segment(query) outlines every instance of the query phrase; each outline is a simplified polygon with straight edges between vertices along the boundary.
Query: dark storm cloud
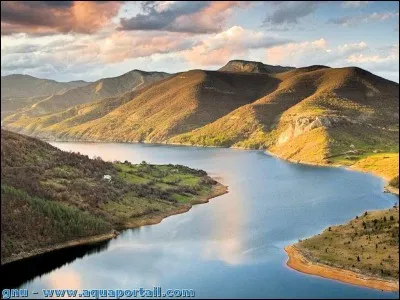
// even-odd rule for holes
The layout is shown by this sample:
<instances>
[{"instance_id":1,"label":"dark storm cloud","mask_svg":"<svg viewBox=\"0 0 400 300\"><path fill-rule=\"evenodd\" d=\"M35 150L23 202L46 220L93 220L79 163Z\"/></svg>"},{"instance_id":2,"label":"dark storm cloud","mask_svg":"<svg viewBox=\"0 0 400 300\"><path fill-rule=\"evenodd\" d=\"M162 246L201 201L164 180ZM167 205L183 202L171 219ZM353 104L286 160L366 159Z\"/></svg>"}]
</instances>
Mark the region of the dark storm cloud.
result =
<instances>
[{"instance_id":1,"label":"dark storm cloud","mask_svg":"<svg viewBox=\"0 0 400 300\"><path fill-rule=\"evenodd\" d=\"M276 25L293 24L297 24L301 18L305 17L315 12L315 11L321 3L322 1L318 2L312 1L280 1L271 4L278 8L271 14L266 17L264 21L265 24Z\"/></svg>"},{"instance_id":2,"label":"dark storm cloud","mask_svg":"<svg viewBox=\"0 0 400 300\"><path fill-rule=\"evenodd\" d=\"M121 4L120 2L100 1L95 2L83 1L1 1L1 35L7 35L17 33L23 33L43 35L44 34L53 34L59 32L65 33L68 32L91 33L100 29L111 18L116 15Z\"/></svg>"},{"instance_id":3,"label":"dark storm cloud","mask_svg":"<svg viewBox=\"0 0 400 300\"><path fill-rule=\"evenodd\" d=\"M157 1L145 1L141 3L143 13L140 13L131 18L121 18L120 23L120 30L159 30L175 32L204 33L211 33L223 30L222 24L225 20L225 13L235 6L241 6L240 1L228 1L221 3L210 1L179 1L172 3Z\"/></svg>"}]
</instances>

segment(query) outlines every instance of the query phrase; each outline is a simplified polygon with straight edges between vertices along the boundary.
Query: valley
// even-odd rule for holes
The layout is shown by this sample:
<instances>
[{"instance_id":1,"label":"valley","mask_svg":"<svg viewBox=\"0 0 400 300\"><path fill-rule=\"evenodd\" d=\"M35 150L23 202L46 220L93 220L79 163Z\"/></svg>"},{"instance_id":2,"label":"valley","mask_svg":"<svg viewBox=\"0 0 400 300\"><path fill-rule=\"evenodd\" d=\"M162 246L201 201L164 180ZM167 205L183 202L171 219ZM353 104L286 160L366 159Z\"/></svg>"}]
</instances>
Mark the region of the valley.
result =
<instances>
[{"instance_id":1,"label":"valley","mask_svg":"<svg viewBox=\"0 0 400 300\"><path fill-rule=\"evenodd\" d=\"M132 91L136 81L126 87L126 77L139 72L127 73L120 78L102 80L84 87L73 89L60 96L54 96L2 118L2 128L49 140L82 141L136 142L228 147L265 150L281 158L295 162L348 167L364 171L371 171L389 181L399 174L390 170L398 169L399 99L398 84L379 77L357 67L333 68L320 65L301 68L270 66L258 62L232 61L217 71L194 70L171 75L157 74L143 75L147 83ZM85 98L79 97L81 91L92 89L100 85L105 92L97 93L85 92ZM79 100L82 104L74 105Z\"/></svg>"},{"instance_id":2,"label":"valley","mask_svg":"<svg viewBox=\"0 0 400 300\"><path fill-rule=\"evenodd\" d=\"M112 142L177 145L261 150L279 158L298 164L341 167L374 174L386 180L385 191L398 195L399 141L399 85L357 67L335 68L320 65L298 68L266 65L259 62L233 60L217 71L193 70L172 74L134 70L119 77L102 79L93 83L51 91L52 95L13 95L13 102L2 95L2 103L15 103L20 99L20 105L9 105L2 116L2 128L48 141L79 142ZM2 138L24 144L22 149L34 147L38 152L23 152L14 158L10 147L4 158L9 164L2 174L2 195L11 200L3 202L11 225L18 219L12 206L16 198L25 199L24 214L34 223L33 207L39 209L39 215L50 219L49 223L36 236L46 232L47 240L23 243L9 231L5 238L2 263L29 256L38 249L49 249L50 244L62 245L89 236L101 236L104 240L116 235L115 229L131 228L160 222L164 217L189 210L193 204L208 202L209 198L226 193L226 187L212 180L206 173L175 165L136 164L95 160L91 162L74 154L61 154L53 148L8 131L2 131ZM349 279L365 273L364 267L369 268L372 281L388 277L391 282L386 290L398 290L398 270L387 268L378 275L375 261L368 265L356 266L343 261L335 261L331 258L349 252L340 246L343 240L355 233L353 227L332 237L326 232L287 248L290 258L288 265L300 271L340 280L337 276L324 276L324 265L352 271ZM23 165L33 182L24 182L19 175L19 161ZM328 257L319 251L330 247L342 253ZM321 271L306 271L307 260L318 264ZM89 174L76 164L80 160L93 171ZM78 220L79 227L63 223L65 219ZM101 174L110 174L112 183L101 181ZM61 158L40 165L54 155L49 153L55 153ZM377 214L392 214L394 209L385 209ZM391 243L394 250L398 245L398 236ZM377 289L376 283L360 284ZM18 224L24 233L28 224ZM329 245L321 238L328 234ZM60 227L68 228L67 232L59 233ZM303 263L292 263L297 256ZM50 207L44 199L52 199ZM386 231L376 235L387 235Z\"/></svg>"}]
</instances>

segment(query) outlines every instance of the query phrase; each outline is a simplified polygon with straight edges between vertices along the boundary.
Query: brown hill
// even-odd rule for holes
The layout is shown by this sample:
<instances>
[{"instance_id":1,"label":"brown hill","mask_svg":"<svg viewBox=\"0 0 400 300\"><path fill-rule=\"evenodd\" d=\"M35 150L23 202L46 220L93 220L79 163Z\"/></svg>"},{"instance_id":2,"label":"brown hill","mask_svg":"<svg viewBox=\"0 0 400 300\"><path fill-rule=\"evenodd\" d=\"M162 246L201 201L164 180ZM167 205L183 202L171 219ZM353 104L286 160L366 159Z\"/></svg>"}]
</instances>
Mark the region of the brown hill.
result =
<instances>
[{"instance_id":1,"label":"brown hill","mask_svg":"<svg viewBox=\"0 0 400 300\"><path fill-rule=\"evenodd\" d=\"M170 76L170 74L159 72L146 72L138 70L134 70L117 77L107 78L102 79L82 87L73 89L61 94L50 96L32 105L31 107L19 112L10 118L13 120L19 119L23 117L35 117L64 110L72 106L91 102L103 99L109 97L115 97L123 94L127 92L143 88L152 83Z\"/></svg>"},{"instance_id":2,"label":"brown hill","mask_svg":"<svg viewBox=\"0 0 400 300\"><path fill-rule=\"evenodd\" d=\"M126 140L135 141L139 140L154 141L164 140L177 134L189 131L214 121L235 109L243 105L250 103L266 93L268 93L277 86L278 80L266 74L240 74L196 70L178 74L167 79L154 84L133 95L126 94L126 97L132 96L131 100L103 117L72 127L66 127L56 130L58 136L79 138L100 139L104 138L104 132L108 132L110 140ZM55 132L54 127L43 128L43 123L32 117L31 119L22 119L6 126L15 130L21 129L23 132L40 136L47 136L49 132ZM59 117L51 115L50 119ZM41 131L35 130L40 126ZM79 106L78 110L84 108Z\"/></svg>"},{"instance_id":3,"label":"brown hill","mask_svg":"<svg viewBox=\"0 0 400 300\"><path fill-rule=\"evenodd\" d=\"M226 72L235 72L258 73L279 73L288 71L294 69L294 67L283 66L279 66L267 65L260 62L253 61L237 60L230 60L226 65L219 69L219 71Z\"/></svg>"},{"instance_id":4,"label":"brown hill","mask_svg":"<svg viewBox=\"0 0 400 300\"><path fill-rule=\"evenodd\" d=\"M71 89L84 86L90 83L83 81L59 82L52 80L42 79L27 75L17 74L11 74L13 75L1 76L1 113L2 117L10 114L27 105L31 105L51 95L62 94Z\"/></svg>"},{"instance_id":5,"label":"brown hill","mask_svg":"<svg viewBox=\"0 0 400 300\"><path fill-rule=\"evenodd\" d=\"M172 141L193 144L231 146L268 149L287 159L321 163L328 162L330 157L349 156L344 153L356 148L359 152L386 151L398 151L398 125L399 119L398 84L379 77L358 68L305 68L275 75L282 81L276 90L248 105L241 107L220 119L199 129L173 138Z\"/></svg>"},{"instance_id":6,"label":"brown hill","mask_svg":"<svg viewBox=\"0 0 400 300\"><path fill-rule=\"evenodd\" d=\"M41 137L67 139L121 141L138 141L265 149L287 159L311 163L352 165L378 153L383 154L373 158L380 160L398 153L399 109L399 97L398 84L356 67L340 68L331 68L323 66L311 66L273 74L259 73L207 71L195 70L178 74L150 85L132 94L126 93L123 98L114 97L86 105L73 107L56 114L52 114L39 118L7 118L3 125L10 129ZM385 176L383 168L375 171ZM380 166L391 163L386 159Z\"/></svg>"}]
</instances>

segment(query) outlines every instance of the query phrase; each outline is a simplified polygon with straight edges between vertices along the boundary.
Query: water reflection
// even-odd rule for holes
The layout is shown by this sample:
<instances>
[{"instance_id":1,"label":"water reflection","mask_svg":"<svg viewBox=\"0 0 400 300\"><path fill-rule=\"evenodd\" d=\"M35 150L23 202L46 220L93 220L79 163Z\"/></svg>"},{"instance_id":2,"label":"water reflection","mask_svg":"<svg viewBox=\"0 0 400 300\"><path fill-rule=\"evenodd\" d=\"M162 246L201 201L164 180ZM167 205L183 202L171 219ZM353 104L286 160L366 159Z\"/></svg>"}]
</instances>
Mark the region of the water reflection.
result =
<instances>
[{"instance_id":1,"label":"water reflection","mask_svg":"<svg viewBox=\"0 0 400 300\"><path fill-rule=\"evenodd\" d=\"M19 273L18 283L25 282L21 287L37 290L57 286L64 281L70 281L70 285L87 289L100 288L150 288L155 285L167 288L194 288L199 298L219 297L224 298L327 298L331 297L354 298L396 298L399 293L387 293L348 285L296 272L285 266L286 256L282 248L298 239L313 235L331 224L343 223L368 209L378 209L390 207L399 200L396 196L382 193L383 181L368 174L350 172L339 169L319 168L290 164L256 151L128 144L56 143L61 149L78 151L93 156L98 155L107 160L121 159L137 163L143 160L158 164L173 163L203 169L229 187L229 193L212 200L207 204L196 206L187 213L166 218L159 224L125 231L117 238L107 243L105 250L94 255L70 254L75 257L52 266L49 262L60 261L59 257L49 257L45 262L46 270L32 266L20 266L15 268ZM20 270L28 270L32 276L22 276Z\"/></svg>"},{"instance_id":2,"label":"water reflection","mask_svg":"<svg viewBox=\"0 0 400 300\"><path fill-rule=\"evenodd\" d=\"M87 255L98 253L107 249L109 241L102 241L104 242L95 243L88 245L82 245L75 247L58 250L22 260L21 260L1 266L1 274L7 274L7 276L2 276L1 285L1 289L18 287L23 283L29 283L34 278L48 273ZM58 272L52 274L52 276L56 276L56 278L52 280L54 286L63 282ZM73 282L72 276L69 277L70 282Z\"/></svg>"},{"instance_id":3,"label":"water reflection","mask_svg":"<svg viewBox=\"0 0 400 300\"><path fill-rule=\"evenodd\" d=\"M80 275L79 273L73 270L67 270L63 269L58 272L55 272L51 274L47 279L46 277L47 284L50 289L82 289L82 285Z\"/></svg>"},{"instance_id":4,"label":"water reflection","mask_svg":"<svg viewBox=\"0 0 400 300\"><path fill-rule=\"evenodd\" d=\"M208 260L213 259L213 260L218 259L223 261L231 265L237 265L243 262L245 245L244 244L244 239L243 226L246 222L246 212L242 201L241 201L234 195L230 195L230 201L229 206L216 204L214 209L211 212L213 216L212 229L212 233L210 237L212 241L204 244L204 251L203 258Z\"/></svg>"}]
</instances>

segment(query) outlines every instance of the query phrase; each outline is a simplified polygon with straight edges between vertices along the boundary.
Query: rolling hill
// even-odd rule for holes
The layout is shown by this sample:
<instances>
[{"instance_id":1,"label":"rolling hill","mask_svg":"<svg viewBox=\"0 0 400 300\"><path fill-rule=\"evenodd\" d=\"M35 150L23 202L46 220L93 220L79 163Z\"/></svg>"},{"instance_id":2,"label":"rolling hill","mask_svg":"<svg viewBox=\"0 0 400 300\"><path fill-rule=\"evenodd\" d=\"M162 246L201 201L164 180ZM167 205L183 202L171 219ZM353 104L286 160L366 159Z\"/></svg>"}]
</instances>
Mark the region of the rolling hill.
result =
<instances>
[{"instance_id":1,"label":"rolling hill","mask_svg":"<svg viewBox=\"0 0 400 300\"><path fill-rule=\"evenodd\" d=\"M103 133L107 131L109 140L136 141L162 141L177 134L187 132L193 129L198 128L214 121L241 106L252 102L275 88L279 81L267 74L228 73L209 71L194 70L188 72L180 73L167 79L153 84L135 93L124 95L123 104L107 114L101 113L100 117L86 122L78 122L74 127L66 126L61 128L56 124L47 123L50 117L60 121L59 115L50 115L40 118L29 118L21 119L5 126L8 128L41 137L48 137L54 135L58 137L85 138L102 140L104 137ZM70 111L65 111L64 115L68 115L67 121L71 119ZM80 106L73 109L81 112L85 108ZM117 100L107 99L104 103Z\"/></svg>"},{"instance_id":2,"label":"rolling hill","mask_svg":"<svg viewBox=\"0 0 400 300\"><path fill-rule=\"evenodd\" d=\"M9 116L14 120L26 117L35 117L64 110L72 106L100 100L109 97L116 97L125 93L143 88L152 83L162 79L167 78L170 74L159 72L146 72L138 70L134 70L117 77L107 78L102 79L84 86L68 90L64 93L51 95L18 112L14 115Z\"/></svg>"},{"instance_id":3,"label":"rolling hill","mask_svg":"<svg viewBox=\"0 0 400 300\"><path fill-rule=\"evenodd\" d=\"M90 83L83 81L59 82L52 80L36 78L32 76L19 74L11 74L13 75L1 76L1 115L2 117L13 113L27 105L31 105L52 95L62 94L71 89L84 86Z\"/></svg>"},{"instance_id":4,"label":"rolling hill","mask_svg":"<svg viewBox=\"0 0 400 300\"><path fill-rule=\"evenodd\" d=\"M399 122L399 95L398 84L356 67L338 68L317 65L301 68L260 72L263 63L232 61L219 71L194 70L177 74L149 85L141 90L83 105L71 107L58 113L39 117L6 118L2 125L8 129L44 138L70 140L119 141L127 142L134 141L172 143L192 145L234 147L266 150L278 156L292 161L317 164L344 165L373 172L390 180L395 174L391 171L398 166Z\"/></svg>"}]
</instances>

